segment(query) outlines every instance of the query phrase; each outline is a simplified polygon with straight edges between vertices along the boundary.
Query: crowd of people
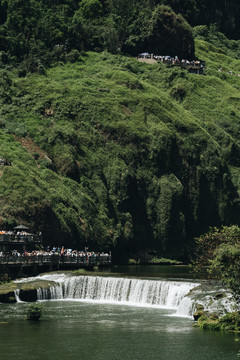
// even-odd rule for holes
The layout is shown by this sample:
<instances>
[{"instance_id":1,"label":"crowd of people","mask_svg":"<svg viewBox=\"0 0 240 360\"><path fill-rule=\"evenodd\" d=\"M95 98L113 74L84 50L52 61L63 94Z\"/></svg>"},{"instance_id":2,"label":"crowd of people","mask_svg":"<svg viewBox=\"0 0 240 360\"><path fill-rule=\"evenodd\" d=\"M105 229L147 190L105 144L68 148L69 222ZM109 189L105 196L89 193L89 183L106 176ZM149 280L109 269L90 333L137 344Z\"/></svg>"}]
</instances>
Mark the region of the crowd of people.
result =
<instances>
[{"instance_id":1,"label":"crowd of people","mask_svg":"<svg viewBox=\"0 0 240 360\"><path fill-rule=\"evenodd\" d=\"M192 67L197 68L204 69L205 65L205 62L198 60L192 60L182 59L180 60L178 56L173 57L169 56L154 55L154 54L143 53L138 56L139 58L152 59L165 63L169 65L176 65L182 67Z\"/></svg>"},{"instance_id":2,"label":"crowd of people","mask_svg":"<svg viewBox=\"0 0 240 360\"><path fill-rule=\"evenodd\" d=\"M204 64L199 60L192 60L190 61L186 59L179 59L178 56L173 57L167 56L162 56L154 55L153 58L158 61L166 63L170 65L177 65L185 67L198 67L203 68L204 66Z\"/></svg>"},{"instance_id":3,"label":"crowd of people","mask_svg":"<svg viewBox=\"0 0 240 360\"><path fill-rule=\"evenodd\" d=\"M16 234L12 231L10 231L0 230L0 235L13 235Z\"/></svg>"},{"instance_id":4,"label":"crowd of people","mask_svg":"<svg viewBox=\"0 0 240 360\"><path fill-rule=\"evenodd\" d=\"M50 247L45 248L47 249L39 250L27 251L21 252L17 250L13 250L5 252L1 251L0 254L1 257L6 256L15 256L13 257L30 256L28 257L34 256L38 257L39 256L59 256L72 258L81 257L79 258L85 257L89 258L94 257L107 257L111 256L111 254L102 252L91 252L86 248L82 251L70 249L66 249L63 247L53 247L51 250Z\"/></svg>"},{"instance_id":5,"label":"crowd of people","mask_svg":"<svg viewBox=\"0 0 240 360\"><path fill-rule=\"evenodd\" d=\"M11 231L0 230L0 235L12 235L10 236L14 235L27 236L29 235L32 236L33 234L26 231L15 231L9 230Z\"/></svg>"}]
</instances>

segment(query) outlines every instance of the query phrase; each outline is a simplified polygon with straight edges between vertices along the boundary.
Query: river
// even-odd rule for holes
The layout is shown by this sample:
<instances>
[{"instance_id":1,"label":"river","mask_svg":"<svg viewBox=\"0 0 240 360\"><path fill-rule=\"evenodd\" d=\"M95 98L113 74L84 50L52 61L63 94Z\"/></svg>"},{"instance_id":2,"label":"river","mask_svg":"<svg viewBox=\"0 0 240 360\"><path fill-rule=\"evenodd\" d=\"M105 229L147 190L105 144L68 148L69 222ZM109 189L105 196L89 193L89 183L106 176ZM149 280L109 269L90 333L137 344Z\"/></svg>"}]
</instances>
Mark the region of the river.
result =
<instances>
[{"instance_id":1,"label":"river","mask_svg":"<svg viewBox=\"0 0 240 360\"><path fill-rule=\"evenodd\" d=\"M130 278L120 277L110 279L109 277L94 279L90 276L87 280L72 278L68 280L68 285L59 293L66 281L63 276L59 284L58 291L52 292L53 300L49 301L42 301L44 308L44 312L41 320L37 322L25 321L23 316L28 304L21 302L14 304L0 304L0 349L1 359L8 360L16 359L21 360L39 359L64 360L72 359L91 360L143 360L214 360L237 360L237 356L240 346L239 336L231 333L204 331L194 327L192 318L182 313L178 314L177 307L182 304L184 288L187 292L189 287L197 285L197 280L188 279L183 280L187 272L179 268L177 277L176 267L167 268L154 266L152 272L150 267L140 267L120 268L115 270L126 275L130 273ZM72 291L77 287L85 288L84 292ZM94 290L90 285L95 280ZM124 296L124 285L128 288ZM162 296L161 292L166 292L167 296ZM152 306L149 302L155 302Z\"/></svg>"}]
</instances>

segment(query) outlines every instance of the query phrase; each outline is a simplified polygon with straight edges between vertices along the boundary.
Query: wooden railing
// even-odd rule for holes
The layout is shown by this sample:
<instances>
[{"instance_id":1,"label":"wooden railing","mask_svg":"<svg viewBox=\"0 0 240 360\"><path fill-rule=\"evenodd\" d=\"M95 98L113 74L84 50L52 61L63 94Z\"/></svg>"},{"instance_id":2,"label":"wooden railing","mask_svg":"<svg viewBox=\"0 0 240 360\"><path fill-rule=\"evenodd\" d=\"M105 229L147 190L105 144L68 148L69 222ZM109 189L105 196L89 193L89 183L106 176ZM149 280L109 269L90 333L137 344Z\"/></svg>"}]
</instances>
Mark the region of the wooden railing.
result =
<instances>
[{"instance_id":1,"label":"wooden railing","mask_svg":"<svg viewBox=\"0 0 240 360\"><path fill-rule=\"evenodd\" d=\"M3 244L20 243L24 244L25 243L37 243L41 242L41 236L30 234L26 235L18 234L20 235L12 234L0 234L0 245L1 243Z\"/></svg>"},{"instance_id":2,"label":"wooden railing","mask_svg":"<svg viewBox=\"0 0 240 360\"><path fill-rule=\"evenodd\" d=\"M29 255L14 256L8 255L0 256L0 264L7 265L19 265L28 266L36 264L40 265L65 265L63 264L69 265L90 266L107 265L111 265L111 255L98 255L94 256L94 255L90 256L86 255L82 256L64 256L56 254L52 255L33 255L27 256Z\"/></svg>"}]
</instances>

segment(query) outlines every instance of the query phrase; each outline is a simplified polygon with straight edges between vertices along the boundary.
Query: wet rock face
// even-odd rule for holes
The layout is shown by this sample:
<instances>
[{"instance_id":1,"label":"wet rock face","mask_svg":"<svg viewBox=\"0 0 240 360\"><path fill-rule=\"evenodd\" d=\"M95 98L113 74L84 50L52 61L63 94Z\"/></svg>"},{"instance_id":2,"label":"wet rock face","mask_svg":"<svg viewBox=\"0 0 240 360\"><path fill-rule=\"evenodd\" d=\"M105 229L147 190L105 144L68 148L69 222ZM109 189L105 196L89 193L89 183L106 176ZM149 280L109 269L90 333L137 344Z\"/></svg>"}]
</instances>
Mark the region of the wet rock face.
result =
<instances>
[{"instance_id":1,"label":"wet rock face","mask_svg":"<svg viewBox=\"0 0 240 360\"><path fill-rule=\"evenodd\" d=\"M14 303L16 302L15 295L15 291L17 287L16 284L15 284L11 282L4 282L4 283L0 285L0 302L5 303Z\"/></svg>"},{"instance_id":2,"label":"wet rock face","mask_svg":"<svg viewBox=\"0 0 240 360\"><path fill-rule=\"evenodd\" d=\"M53 282L37 280L35 281L31 281L33 282L19 284L19 290L20 288L19 295L19 299L22 301L28 302L32 302L37 301L37 289L47 289L54 285L54 282Z\"/></svg>"},{"instance_id":3,"label":"wet rock face","mask_svg":"<svg viewBox=\"0 0 240 360\"><path fill-rule=\"evenodd\" d=\"M27 302L32 302L37 300L37 289L28 289L24 290L20 290L19 295L20 300Z\"/></svg>"},{"instance_id":4,"label":"wet rock face","mask_svg":"<svg viewBox=\"0 0 240 360\"><path fill-rule=\"evenodd\" d=\"M54 282L44 281L32 281L34 282L24 283L8 283L1 285L0 286L0 303L14 303L17 301L15 293L16 290L20 290L18 292L18 296L21 301L29 302L33 302L37 300L37 289L41 288L44 289L49 288L53 286Z\"/></svg>"},{"instance_id":5,"label":"wet rock face","mask_svg":"<svg viewBox=\"0 0 240 360\"><path fill-rule=\"evenodd\" d=\"M14 291L10 291L5 293L0 293L0 302L5 303L15 303L16 301L16 300L15 296Z\"/></svg>"},{"instance_id":6,"label":"wet rock face","mask_svg":"<svg viewBox=\"0 0 240 360\"><path fill-rule=\"evenodd\" d=\"M197 310L193 315L194 320L196 321L203 315L205 315L205 312L201 310Z\"/></svg>"},{"instance_id":7,"label":"wet rock face","mask_svg":"<svg viewBox=\"0 0 240 360\"><path fill-rule=\"evenodd\" d=\"M31 302L37 300L37 289L32 288L30 289L20 289L18 296L21 301ZM17 301L14 290L12 291L8 291L0 290L0 303L14 303Z\"/></svg>"}]
</instances>

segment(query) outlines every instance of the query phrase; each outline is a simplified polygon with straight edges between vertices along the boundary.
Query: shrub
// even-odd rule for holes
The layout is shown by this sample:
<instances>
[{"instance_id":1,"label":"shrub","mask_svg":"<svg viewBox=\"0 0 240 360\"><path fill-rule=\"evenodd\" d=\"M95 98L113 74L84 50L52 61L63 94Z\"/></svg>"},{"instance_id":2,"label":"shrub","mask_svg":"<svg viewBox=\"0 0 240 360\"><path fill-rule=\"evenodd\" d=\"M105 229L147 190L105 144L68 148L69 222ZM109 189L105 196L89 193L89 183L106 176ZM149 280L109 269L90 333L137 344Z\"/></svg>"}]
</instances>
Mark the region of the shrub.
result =
<instances>
[{"instance_id":1,"label":"shrub","mask_svg":"<svg viewBox=\"0 0 240 360\"><path fill-rule=\"evenodd\" d=\"M129 260L128 258L128 264L132 265L136 265L139 264L139 261L135 259L130 258Z\"/></svg>"},{"instance_id":2,"label":"shrub","mask_svg":"<svg viewBox=\"0 0 240 360\"><path fill-rule=\"evenodd\" d=\"M240 331L240 313L238 312L232 312L234 313L229 313L222 317L219 322L221 326L222 329L227 330L233 330Z\"/></svg>"},{"instance_id":3,"label":"shrub","mask_svg":"<svg viewBox=\"0 0 240 360\"><path fill-rule=\"evenodd\" d=\"M184 99L186 95L186 90L184 86L185 85L179 84L178 84L172 88L170 93L171 97L172 97L176 100L182 102Z\"/></svg>"},{"instance_id":4,"label":"shrub","mask_svg":"<svg viewBox=\"0 0 240 360\"><path fill-rule=\"evenodd\" d=\"M220 324L219 323L211 322L203 322L201 327L203 328L201 329L208 330L220 330L221 328Z\"/></svg>"},{"instance_id":5,"label":"shrub","mask_svg":"<svg viewBox=\"0 0 240 360\"><path fill-rule=\"evenodd\" d=\"M80 52L78 50L74 49L72 49L66 56L67 61L70 61L68 62L73 63L79 60L80 54Z\"/></svg>"},{"instance_id":6,"label":"shrub","mask_svg":"<svg viewBox=\"0 0 240 360\"><path fill-rule=\"evenodd\" d=\"M79 269L78 269L74 271L73 270L73 275L78 276L78 275L82 275L86 273L86 269L82 268L81 268Z\"/></svg>"},{"instance_id":7,"label":"shrub","mask_svg":"<svg viewBox=\"0 0 240 360\"><path fill-rule=\"evenodd\" d=\"M219 319L218 315L214 313L213 314L209 314L205 312L203 315L198 318L196 326L202 329L207 330L214 330L235 331L240 331L240 312L235 312L229 313L225 315Z\"/></svg>"},{"instance_id":8,"label":"shrub","mask_svg":"<svg viewBox=\"0 0 240 360\"><path fill-rule=\"evenodd\" d=\"M27 311L27 320L31 320L35 321L39 320L42 314L42 307L38 304L32 304L28 306Z\"/></svg>"}]
</instances>

